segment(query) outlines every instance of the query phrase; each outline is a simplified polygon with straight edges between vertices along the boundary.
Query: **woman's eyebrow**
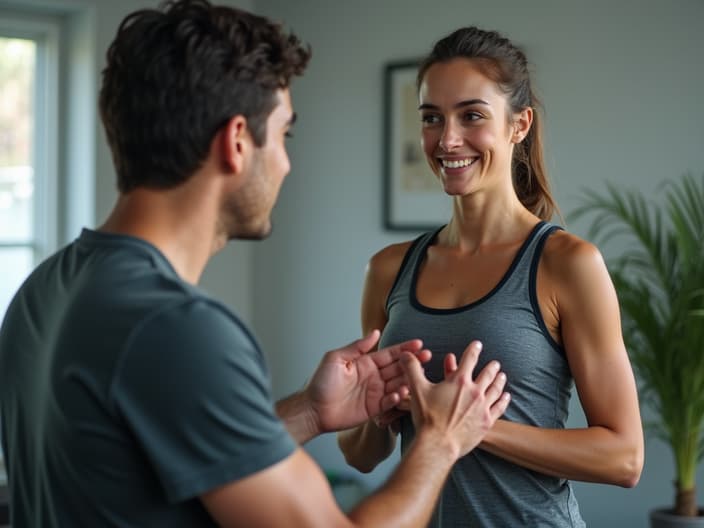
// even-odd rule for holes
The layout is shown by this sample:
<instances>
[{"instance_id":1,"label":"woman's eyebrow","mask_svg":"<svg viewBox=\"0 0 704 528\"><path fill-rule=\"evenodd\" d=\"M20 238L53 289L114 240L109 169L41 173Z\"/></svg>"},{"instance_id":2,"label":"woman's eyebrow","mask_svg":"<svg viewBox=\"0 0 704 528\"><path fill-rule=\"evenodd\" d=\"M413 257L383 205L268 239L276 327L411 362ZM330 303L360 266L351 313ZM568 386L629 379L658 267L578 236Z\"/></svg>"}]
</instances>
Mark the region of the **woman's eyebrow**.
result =
<instances>
[{"instance_id":1,"label":"woman's eyebrow","mask_svg":"<svg viewBox=\"0 0 704 528\"><path fill-rule=\"evenodd\" d=\"M481 104L489 106L489 104L487 101L480 99L470 99L468 100L461 101L452 106L456 109L463 107L477 104ZM438 109L439 106L428 103L422 103L418 108L418 110L429 109Z\"/></svg>"}]
</instances>

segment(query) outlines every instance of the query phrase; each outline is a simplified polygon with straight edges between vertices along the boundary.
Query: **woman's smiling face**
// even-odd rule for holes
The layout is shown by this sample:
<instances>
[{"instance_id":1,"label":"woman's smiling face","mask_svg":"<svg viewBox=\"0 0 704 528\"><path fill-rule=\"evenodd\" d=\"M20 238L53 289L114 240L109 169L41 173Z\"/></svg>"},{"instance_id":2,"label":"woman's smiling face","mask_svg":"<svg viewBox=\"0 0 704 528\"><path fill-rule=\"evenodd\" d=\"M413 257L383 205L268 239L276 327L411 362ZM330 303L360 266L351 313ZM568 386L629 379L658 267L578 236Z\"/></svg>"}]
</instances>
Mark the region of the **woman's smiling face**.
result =
<instances>
[{"instance_id":1,"label":"woman's smiling face","mask_svg":"<svg viewBox=\"0 0 704 528\"><path fill-rule=\"evenodd\" d=\"M449 61L436 63L429 67L422 79L419 92L419 108L422 124L421 143L430 167L440 179L447 194L456 196L469 194L487 185L491 185L503 176L510 178L515 129L508 115L508 106L506 98L496 83L484 74L473 60L462 58L456 58Z\"/></svg>"}]
</instances>

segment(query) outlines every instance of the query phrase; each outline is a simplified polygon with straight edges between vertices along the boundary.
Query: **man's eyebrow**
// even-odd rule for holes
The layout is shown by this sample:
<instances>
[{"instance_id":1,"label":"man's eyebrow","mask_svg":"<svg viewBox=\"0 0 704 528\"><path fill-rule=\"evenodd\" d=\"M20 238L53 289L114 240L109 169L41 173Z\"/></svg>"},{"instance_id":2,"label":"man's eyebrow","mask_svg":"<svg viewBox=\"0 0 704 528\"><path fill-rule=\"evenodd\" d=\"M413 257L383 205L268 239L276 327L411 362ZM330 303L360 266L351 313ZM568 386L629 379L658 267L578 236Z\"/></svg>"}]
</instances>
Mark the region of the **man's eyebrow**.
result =
<instances>
[{"instance_id":1,"label":"man's eyebrow","mask_svg":"<svg viewBox=\"0 0 704 528\"><path fill-rule=\"evenodd\" d=\"M467 100L461 101L452 106L456 109L477 104L489 106L489 103L487 101L480 99L471 99ZM438 106L428 103L424 103L419 106L417 110L429 109L434 110L438 109Z\"/></svg>"}]
</instances>

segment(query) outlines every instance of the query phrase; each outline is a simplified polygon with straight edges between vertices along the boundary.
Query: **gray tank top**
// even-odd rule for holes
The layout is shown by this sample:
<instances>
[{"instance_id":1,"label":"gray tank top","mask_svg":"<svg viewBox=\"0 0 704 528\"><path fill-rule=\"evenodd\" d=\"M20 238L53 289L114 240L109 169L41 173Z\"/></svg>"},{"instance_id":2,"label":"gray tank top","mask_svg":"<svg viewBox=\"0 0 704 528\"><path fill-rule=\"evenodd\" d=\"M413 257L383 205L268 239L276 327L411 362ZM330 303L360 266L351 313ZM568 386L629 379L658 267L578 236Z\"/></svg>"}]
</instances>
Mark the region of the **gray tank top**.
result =
<instances>
[{"instance_id":1,"label":"gray tank top","mask_svg":"<svg viewBox=\"0 0 704 528\"><path fill-rule=\"evenodd\" d=\"M416 239L406 254L387 301L388 321L379 344L383 346L413 338L421 338L434 355L425 369L426 375L432 382L443 378L443 356L452 351L459 357L470 341L480 339L484 345L476 372L492 359L499 360L508 377L507 389L513 398L503 418L511 421L547 428L564 428L573 381L563 349L550 336L539 310L536 291L537 266L546 239L558 226L542 222L536 226L523 244L507 272L493 290L482 298L468 305L451 309L436 309L421 305L416 297L417 278L428 246L433 244L439 231L427 233ZM429 527L585 527L569 481L529 470L476 448L456 463L443 490ZM406 450L414 434L410 417L402 420L402 453Z\"/></svg>"}]
</instances>

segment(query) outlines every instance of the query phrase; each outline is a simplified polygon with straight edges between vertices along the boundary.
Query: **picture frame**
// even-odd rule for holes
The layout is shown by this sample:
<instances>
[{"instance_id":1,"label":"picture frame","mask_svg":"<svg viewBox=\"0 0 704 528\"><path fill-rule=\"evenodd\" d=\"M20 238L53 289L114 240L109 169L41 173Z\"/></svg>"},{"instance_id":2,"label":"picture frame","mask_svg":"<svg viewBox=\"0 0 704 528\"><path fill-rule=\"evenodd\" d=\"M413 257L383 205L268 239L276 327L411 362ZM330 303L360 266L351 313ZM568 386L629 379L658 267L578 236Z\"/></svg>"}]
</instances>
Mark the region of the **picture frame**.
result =
<instances>
[{"instance_id":1,"label":"picture frame","mask_svg":"<svg viewBox=\"0 0 704 528\"><path fill-rule=\"evenodd\" d=\"M448 221L451 211L451 202L443 191L438 180L429 167L422 149L420 140L421 122L418 111L418 101L416 83L417 70L420 63L419 58L387 63L384 69L384 108L383 177L384 185L383 216L385 229L395 231L427 231L439 227Z\"/></svg>"}]
</instances>

